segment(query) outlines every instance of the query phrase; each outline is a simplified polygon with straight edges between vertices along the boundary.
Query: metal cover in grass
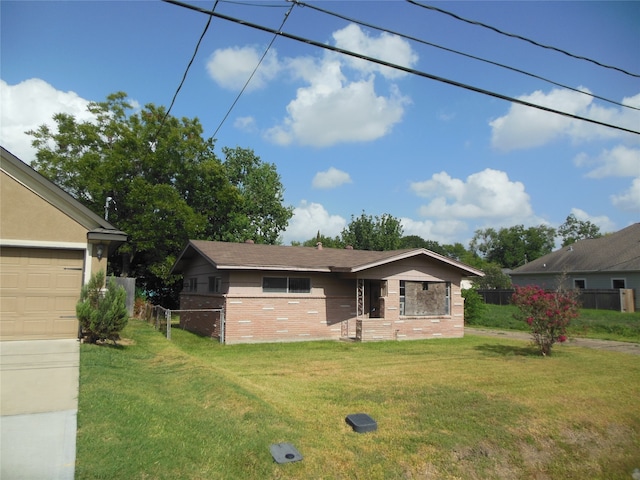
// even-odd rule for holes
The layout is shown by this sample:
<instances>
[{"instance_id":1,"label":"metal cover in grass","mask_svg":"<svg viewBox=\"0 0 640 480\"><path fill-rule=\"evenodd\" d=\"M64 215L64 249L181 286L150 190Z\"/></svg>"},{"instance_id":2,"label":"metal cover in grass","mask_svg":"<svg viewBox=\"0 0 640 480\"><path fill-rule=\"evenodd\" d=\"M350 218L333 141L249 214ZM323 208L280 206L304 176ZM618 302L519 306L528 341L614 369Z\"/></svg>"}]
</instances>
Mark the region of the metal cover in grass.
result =
<instances>
[{"instance_id":1,"label":"metal cover in grass","mask_svg":"<svg viewBox=\"0 0 640 480\"><path fill-rule=\"evenodd\" d=\"M298 451L294 446L288 443L280 443L276 444L271 444L270 449L271 453L275 461L280 464L299 461L303 459L302 455Z\"/></svg>"},{"instance_id":2,"label":"metal cover in grass","mask_svg":"<svg viewBox=\"0 0 640 480\"><path fill-rule=\"evenodd\" d=\"M357 433L363 433L377 430L377 422L368 415L364 413L348 414L345 420Z\"/></svg>"}]
</instances>

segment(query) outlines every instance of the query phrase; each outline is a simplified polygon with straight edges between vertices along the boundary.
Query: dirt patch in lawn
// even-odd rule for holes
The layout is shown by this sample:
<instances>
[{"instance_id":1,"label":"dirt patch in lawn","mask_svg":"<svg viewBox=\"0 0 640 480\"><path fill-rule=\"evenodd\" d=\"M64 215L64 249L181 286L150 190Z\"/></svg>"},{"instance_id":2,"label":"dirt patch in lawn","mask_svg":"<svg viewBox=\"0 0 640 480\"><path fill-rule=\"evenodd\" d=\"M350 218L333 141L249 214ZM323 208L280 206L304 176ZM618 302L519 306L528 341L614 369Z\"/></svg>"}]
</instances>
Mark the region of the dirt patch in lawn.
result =
<instances>
[{"instance_id":1,"label":"dirt patch in lawn","mask_svg":"<svg viewBox=\"0 0 640 480\"><path fill-rule=\"evenodd\" d=\"M640 343L614 341L573 337L566 342L556 344L553 348L564 348L574 346L626 353L636 355L640 355ZM470 335L476 335L505 338L531 341L531 335L526 332L487 329L483 328L465 327L465 332Z\"/></svg>"}]
</instances>

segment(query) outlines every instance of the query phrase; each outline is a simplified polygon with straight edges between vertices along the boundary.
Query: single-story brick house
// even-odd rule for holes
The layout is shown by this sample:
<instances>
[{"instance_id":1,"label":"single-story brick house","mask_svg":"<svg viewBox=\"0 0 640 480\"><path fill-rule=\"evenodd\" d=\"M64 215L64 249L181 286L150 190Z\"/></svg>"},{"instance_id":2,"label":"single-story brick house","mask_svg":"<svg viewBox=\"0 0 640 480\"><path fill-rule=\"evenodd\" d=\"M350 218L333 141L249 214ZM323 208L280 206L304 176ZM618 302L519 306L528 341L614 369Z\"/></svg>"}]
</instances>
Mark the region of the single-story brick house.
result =
<instances>
[{"instance_id":1,"label":"single-story brick house","mask_svg":"<svg viewBox=\"0 0 640 480\"><path fill-rule=\"evenodd\" d=\"M565 280L567 287L587 290L598 289L619 289L621 294L630 296L622 301L623 311L632 311L640 309L640 223L634 223L624 229L592 239L583 239L548 254L517 268L510 272L513 284L520 286L535 284L545 288L556 288L559 280Z\"/></svg>"},{"instance_id":2,"label":"single-story brick house","mask_svg":"<svg viewBox=\"0 0 640 480\"><path fill-rule=\"evenodd\" d=\"M178 258L171 272L184 276L184 288L180 296L181 326L187 330L214 337L227 344L244 343L339 339L352 338L360 341L421 339L443 337L462 337L464 333L464 306L460 286L463 277L482 276L482 272L469 266L425 249L411 249L391 251L366 251L342 249L283 246L191 240ZM208 309L222 309L223 315L202 311Z\"/></svg>"}]
</instances>

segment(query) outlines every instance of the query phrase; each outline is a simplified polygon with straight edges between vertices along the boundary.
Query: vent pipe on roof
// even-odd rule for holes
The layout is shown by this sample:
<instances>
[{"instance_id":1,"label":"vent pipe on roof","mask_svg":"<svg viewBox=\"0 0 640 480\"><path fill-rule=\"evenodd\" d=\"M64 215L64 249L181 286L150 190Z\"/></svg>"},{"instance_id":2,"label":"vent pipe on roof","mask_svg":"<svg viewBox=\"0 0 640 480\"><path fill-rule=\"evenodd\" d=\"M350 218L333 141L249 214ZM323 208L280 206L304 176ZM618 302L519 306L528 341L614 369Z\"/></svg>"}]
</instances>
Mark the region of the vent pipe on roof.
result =
<instances>
[{"instance_id":1,"label":"vent pipe on roof","mask_svg":"<svg viewBox=\"0 0 640 480\"><path fill-rule=\"evenodd\" d=\"M322 244L321 242L317 242L316 246L317 250L322 250L323 248Z\"/></svg>"}]
</instances>

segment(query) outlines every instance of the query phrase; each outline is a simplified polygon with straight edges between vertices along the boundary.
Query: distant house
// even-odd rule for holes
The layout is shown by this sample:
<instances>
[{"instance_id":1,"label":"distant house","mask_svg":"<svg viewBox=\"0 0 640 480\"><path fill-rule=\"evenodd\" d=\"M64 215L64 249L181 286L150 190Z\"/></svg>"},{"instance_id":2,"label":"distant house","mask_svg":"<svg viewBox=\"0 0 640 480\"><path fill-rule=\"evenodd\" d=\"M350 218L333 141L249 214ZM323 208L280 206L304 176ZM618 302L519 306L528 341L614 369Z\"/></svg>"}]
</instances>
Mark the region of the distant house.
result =
<instances>
[{"instance_id":1,"label":"distant house","mask_svg":"<svg viewBox=\"0 0 640 480\"><path fill-rule=\"evenodd\" d=\"M521 286L533 284L549 288L555 288L562 277L569 287L581 289L623 289L622 295L631 295L634 299L632 303L627 299L626 304L635 305L635 310L640 307L639 295L640 289L640 223L636 223L615 233L605 235L599 238L581 240L544 256L515 269L510 273L513 284Z\"/></svg>"},{"instance_id":2,"label":"distant house","mask_svg":"<svg viewBox=\"0 0 640 480\"><path fill-rule=\"evenodd\" d=\"M314 248L200 241L191 240L177 260L172 271L184 276L184 288L180 296L181 326L197 333L218 338L225 343L275 342L349 338L364 341L392 339L400 340L464 336L464 309L460 286L463 277L483 275L481 271L425 249L415 249L392 251L362 251L351 249ZM223 316L202 311L207 309L222 309Z\"/></svg>"},{"instance_id":3,"label":"distant house","mask_svg":"<svg viewBox=\"0 0 640 480\"><path fill-rule=\"evenodd\" d=\"M1 368L0 405L2 441L0 445L0 478L73 478L75 459L75 447L79 368L78 322L75 309L82 287L95 272L106 268L108 253L127 240L127 236L2 147L0 167L0 364ZM34 462L34 455L48 460Z\"/></svg>"}]
</instances>

